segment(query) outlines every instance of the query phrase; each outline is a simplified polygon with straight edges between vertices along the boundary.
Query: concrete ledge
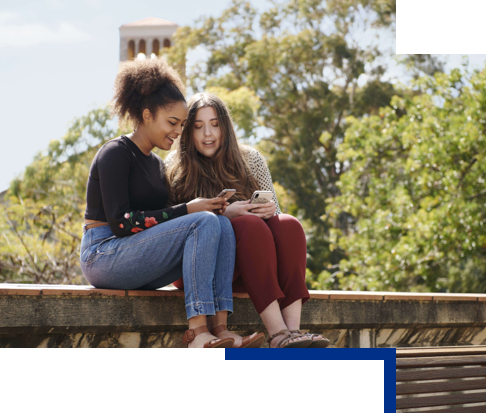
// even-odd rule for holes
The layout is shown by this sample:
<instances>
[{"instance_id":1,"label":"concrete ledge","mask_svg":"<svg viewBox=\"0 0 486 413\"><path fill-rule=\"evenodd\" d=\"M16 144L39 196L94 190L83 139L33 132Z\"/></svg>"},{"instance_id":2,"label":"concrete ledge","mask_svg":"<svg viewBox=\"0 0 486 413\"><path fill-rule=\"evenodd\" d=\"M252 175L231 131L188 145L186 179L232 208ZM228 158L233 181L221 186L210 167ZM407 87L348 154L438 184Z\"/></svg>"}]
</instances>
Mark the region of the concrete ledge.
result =
<instances>
[{"instance_id":1,"label":"concrete ledge","mask_svg":"<svg viewBox=\"0 0 486 413\"><path fill-rule=\"evenodd\" d=\"M89 286L79 286L0 284L0 347L180 347L182 334L187 327L183 292L171 287L155 291L95 289ZM303 308L302 317L302 328L327 335L334 347L398 347L417 346L486 344L486 294L458 294L325 291L311 291L311 298ZM229 319L229 329L245 334L255 331L264 331L264 327L247 294L234 294L234 313Z\"/></svg>"},{"instance_id":2,"label":"concrete ledge","mask_svg":"<svg viewBox=\"0 0 486 413\"><path fill-rule=\"evenodd\" d=\"M184 296L184 292L179 290L174 287L165 287L161 289L152 291L142 290L124 290L98 289L91 286L34 284L8 284L4 283L0 285L0 296L9 295L26 295L95 296ZM417 301L439 301L443 300L452 301L486 301L486 294L463 294L441 293L414 293L392 292L331 291L319 290L310 290L310 295L312 299L335 300L366 300L379 301L394 300ZM247 293L234 293L233 296L239 298L249 298Z\"/></svg>"}]
</instances>

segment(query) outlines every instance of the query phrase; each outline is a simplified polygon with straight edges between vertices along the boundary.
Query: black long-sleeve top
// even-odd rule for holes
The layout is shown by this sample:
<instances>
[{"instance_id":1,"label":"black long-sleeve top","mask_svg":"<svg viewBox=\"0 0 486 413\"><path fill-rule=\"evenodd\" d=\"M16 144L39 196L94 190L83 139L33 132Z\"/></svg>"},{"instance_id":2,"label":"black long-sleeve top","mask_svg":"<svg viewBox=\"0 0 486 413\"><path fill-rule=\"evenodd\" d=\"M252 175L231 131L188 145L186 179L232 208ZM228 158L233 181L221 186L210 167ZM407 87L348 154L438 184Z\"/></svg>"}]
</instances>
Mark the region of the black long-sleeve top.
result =
<instances>
[{"instance_id":1,"label":"black long-sleeve top","mask_svg":"<svg viewBox=\"0 0 486 413\"><path fill-rule=\"evenodd\" d=\"M146 155L127 136L121 136L106 143L98 151L91 165L87 186L87 205L85 215L85 219L108 222L111 230L116 237L123 237L141 231L159 223L187 214L187 205L183 204L171 207L167 207L169 196L167 189L164 171L164 163L160 157L153 153Z\"/></svg>"}]
</instances>

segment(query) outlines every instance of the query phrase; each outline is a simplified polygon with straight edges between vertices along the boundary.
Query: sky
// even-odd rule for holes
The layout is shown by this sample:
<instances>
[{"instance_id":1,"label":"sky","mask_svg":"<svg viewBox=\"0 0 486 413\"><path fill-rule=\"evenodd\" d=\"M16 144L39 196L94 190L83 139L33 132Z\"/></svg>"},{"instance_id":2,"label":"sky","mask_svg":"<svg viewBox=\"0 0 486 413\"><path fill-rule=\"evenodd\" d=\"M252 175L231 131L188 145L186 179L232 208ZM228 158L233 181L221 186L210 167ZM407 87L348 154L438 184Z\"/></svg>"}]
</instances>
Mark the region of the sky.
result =
<instances>
[{"instance_id":1,"label":"sky","mask_svg":"<svg viewBox=\"0 0 486 413\"><path fill-rule=\"evenodd\" d=\"M2 127L0 138L3 150L0 156L0 192L8 188L10 181L21 173L37 152L46 149L51 139L61 139L65 133L71 120L107 103L111 99L113 83L116 75L119 61L119 27L124 24L148 17L157 17L175 22L180 26L191 25L201 16L217 16L230 4L230 0L184 0L179 2L163 0L141 0L137 1L113 0L46 0L9 2L0 0L0 120ZM483 67L486 55L470 55L471 66ZM450 55L447 68L461 66L461 55ZM263 7L261 0L252 3Z\"/></svg>"},{"instance_id":2,"label":"sky","mask_svg":"<svg viewBox=\"0 0 486 413\"><path fill-rule=\"evenodd\" d=\"M46 149L51 139L59 139L65 134L69 123L72 119L106 103L111 99L113 83L117 72L119 60L119 27L124 24L148 17L157 17L175 22L180 26L192 24L199 17L205 15L218 15L230 2L225 0L187 0L178 2L165 0L141 0L135 1L113 0L46 0L9 2L0 0L0 123L2 127L0 138L3 150L0 156L0 192L8 188L10 181L21 173L37 152Z\"/></svg>"}]
</instances>

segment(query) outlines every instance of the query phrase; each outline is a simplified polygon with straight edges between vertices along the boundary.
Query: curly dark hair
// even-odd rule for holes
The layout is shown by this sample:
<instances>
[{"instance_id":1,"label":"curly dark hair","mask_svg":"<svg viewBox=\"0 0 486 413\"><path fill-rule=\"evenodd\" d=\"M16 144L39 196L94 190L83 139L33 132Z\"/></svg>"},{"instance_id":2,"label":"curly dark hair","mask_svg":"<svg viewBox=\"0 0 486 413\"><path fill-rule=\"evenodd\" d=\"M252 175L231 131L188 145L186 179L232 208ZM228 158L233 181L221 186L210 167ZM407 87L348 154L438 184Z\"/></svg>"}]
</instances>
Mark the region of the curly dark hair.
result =
<instances>
[{"instance_id":1,"label":"curly dark hair","mask_svg":"<svg viewBox=\"0 0 486 413\"><path fill-rule=\"evenodd\" d=\"M167 107L177 102L185 100L183 93L184 89L184 85L178 74L162 57L155 59L148 59L127 61L120 64L119 72L116 78L114 88L114 94L112 106L112 115L118 116L120 125L131 122L134 128L143 122L143 110L148 109L154 117L160 107Z\"/></svg>"}]
</instances>

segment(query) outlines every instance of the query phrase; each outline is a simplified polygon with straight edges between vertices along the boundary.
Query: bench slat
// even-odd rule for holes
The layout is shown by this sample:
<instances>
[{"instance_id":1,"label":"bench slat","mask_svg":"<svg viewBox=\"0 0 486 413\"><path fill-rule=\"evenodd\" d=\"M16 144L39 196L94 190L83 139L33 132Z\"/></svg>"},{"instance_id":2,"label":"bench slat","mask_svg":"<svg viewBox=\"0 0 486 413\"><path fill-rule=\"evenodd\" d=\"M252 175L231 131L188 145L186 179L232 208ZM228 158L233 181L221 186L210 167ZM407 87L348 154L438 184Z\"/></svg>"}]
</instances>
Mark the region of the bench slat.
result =
<instances>
[{"instance_id":1,"label":"bench slat","mask_svg":"<svg viewBox=\"0 0 486 413\"><path fill-rule=\"evenodd\" d=\"M484 413L486 410L486 405L481 405L479 406L478 406L456 407L452 409L448 408L443 408L433 409L432 412L434 413L438 412L461 413ZM427 411L423 412L427 413Z\"/></svg>"},{"instance_id":2,"label":"bench slat","mask_svg":"<svg viewBox=\"0 0 486 413\"><path fill-rule=\"evenodd\" d=\"M477 355L486 354L486 346L471 346L469 347L462 347L456 348L452 347L444 348L435 348L429 349L423 348L411 349L407 349L397 350L396 355L397 358L410 357L421 357L444 356Z\"/></svg>"},{"instance_id":3,"label":"bench slat","mask_svg":"<svg viewBox=\"0 0 486 413\"><path fill-rule=\"evenodd\" d=\"M443 379L462 378L473 377L486 377L486 367L476 367L472 368L451 368L428 370L414 370L396 371L396 381L398 382L409 381Z\"/></svg>"},{"instance_id":4,"label":"bench slat","mask_svg":"<svg viewBox=\"0 0 486 413\"><path fill-rule=\"evenodd\" d=\"M447 395L440 395L434 396L401 398L396 400L396 408L401 409L425 407L440 406L448 406L458 404L486 402L486 392L480 392L478 393L459 394Z\"/></svg>"},{"instance_id":5,"label":"bench slat","mask_svg":"<svg viewBox=\"0 0 486 413\"><path fill-rule=\"evenodd\" d=\"M473 355L471 356L457 356L435 357L426 357L414 358L410 357L400 358L396 359L396 369L405 368L437 367L475 365L486 365L486 355Z\"/></svg>"},{"instance_id":6,"label":"bench slat","mask_svg":"<svg viewBox=\"0 0 486 413\"><path fill-rule=\"evenodd\" d=\"M483 379L471 380L436 382L408 383L397 384L396 389L396 395L414 394L433 393L441 392L460 391L467 390L486 389L486 378L481 378Z\"/></svg>"}]
</instances>

